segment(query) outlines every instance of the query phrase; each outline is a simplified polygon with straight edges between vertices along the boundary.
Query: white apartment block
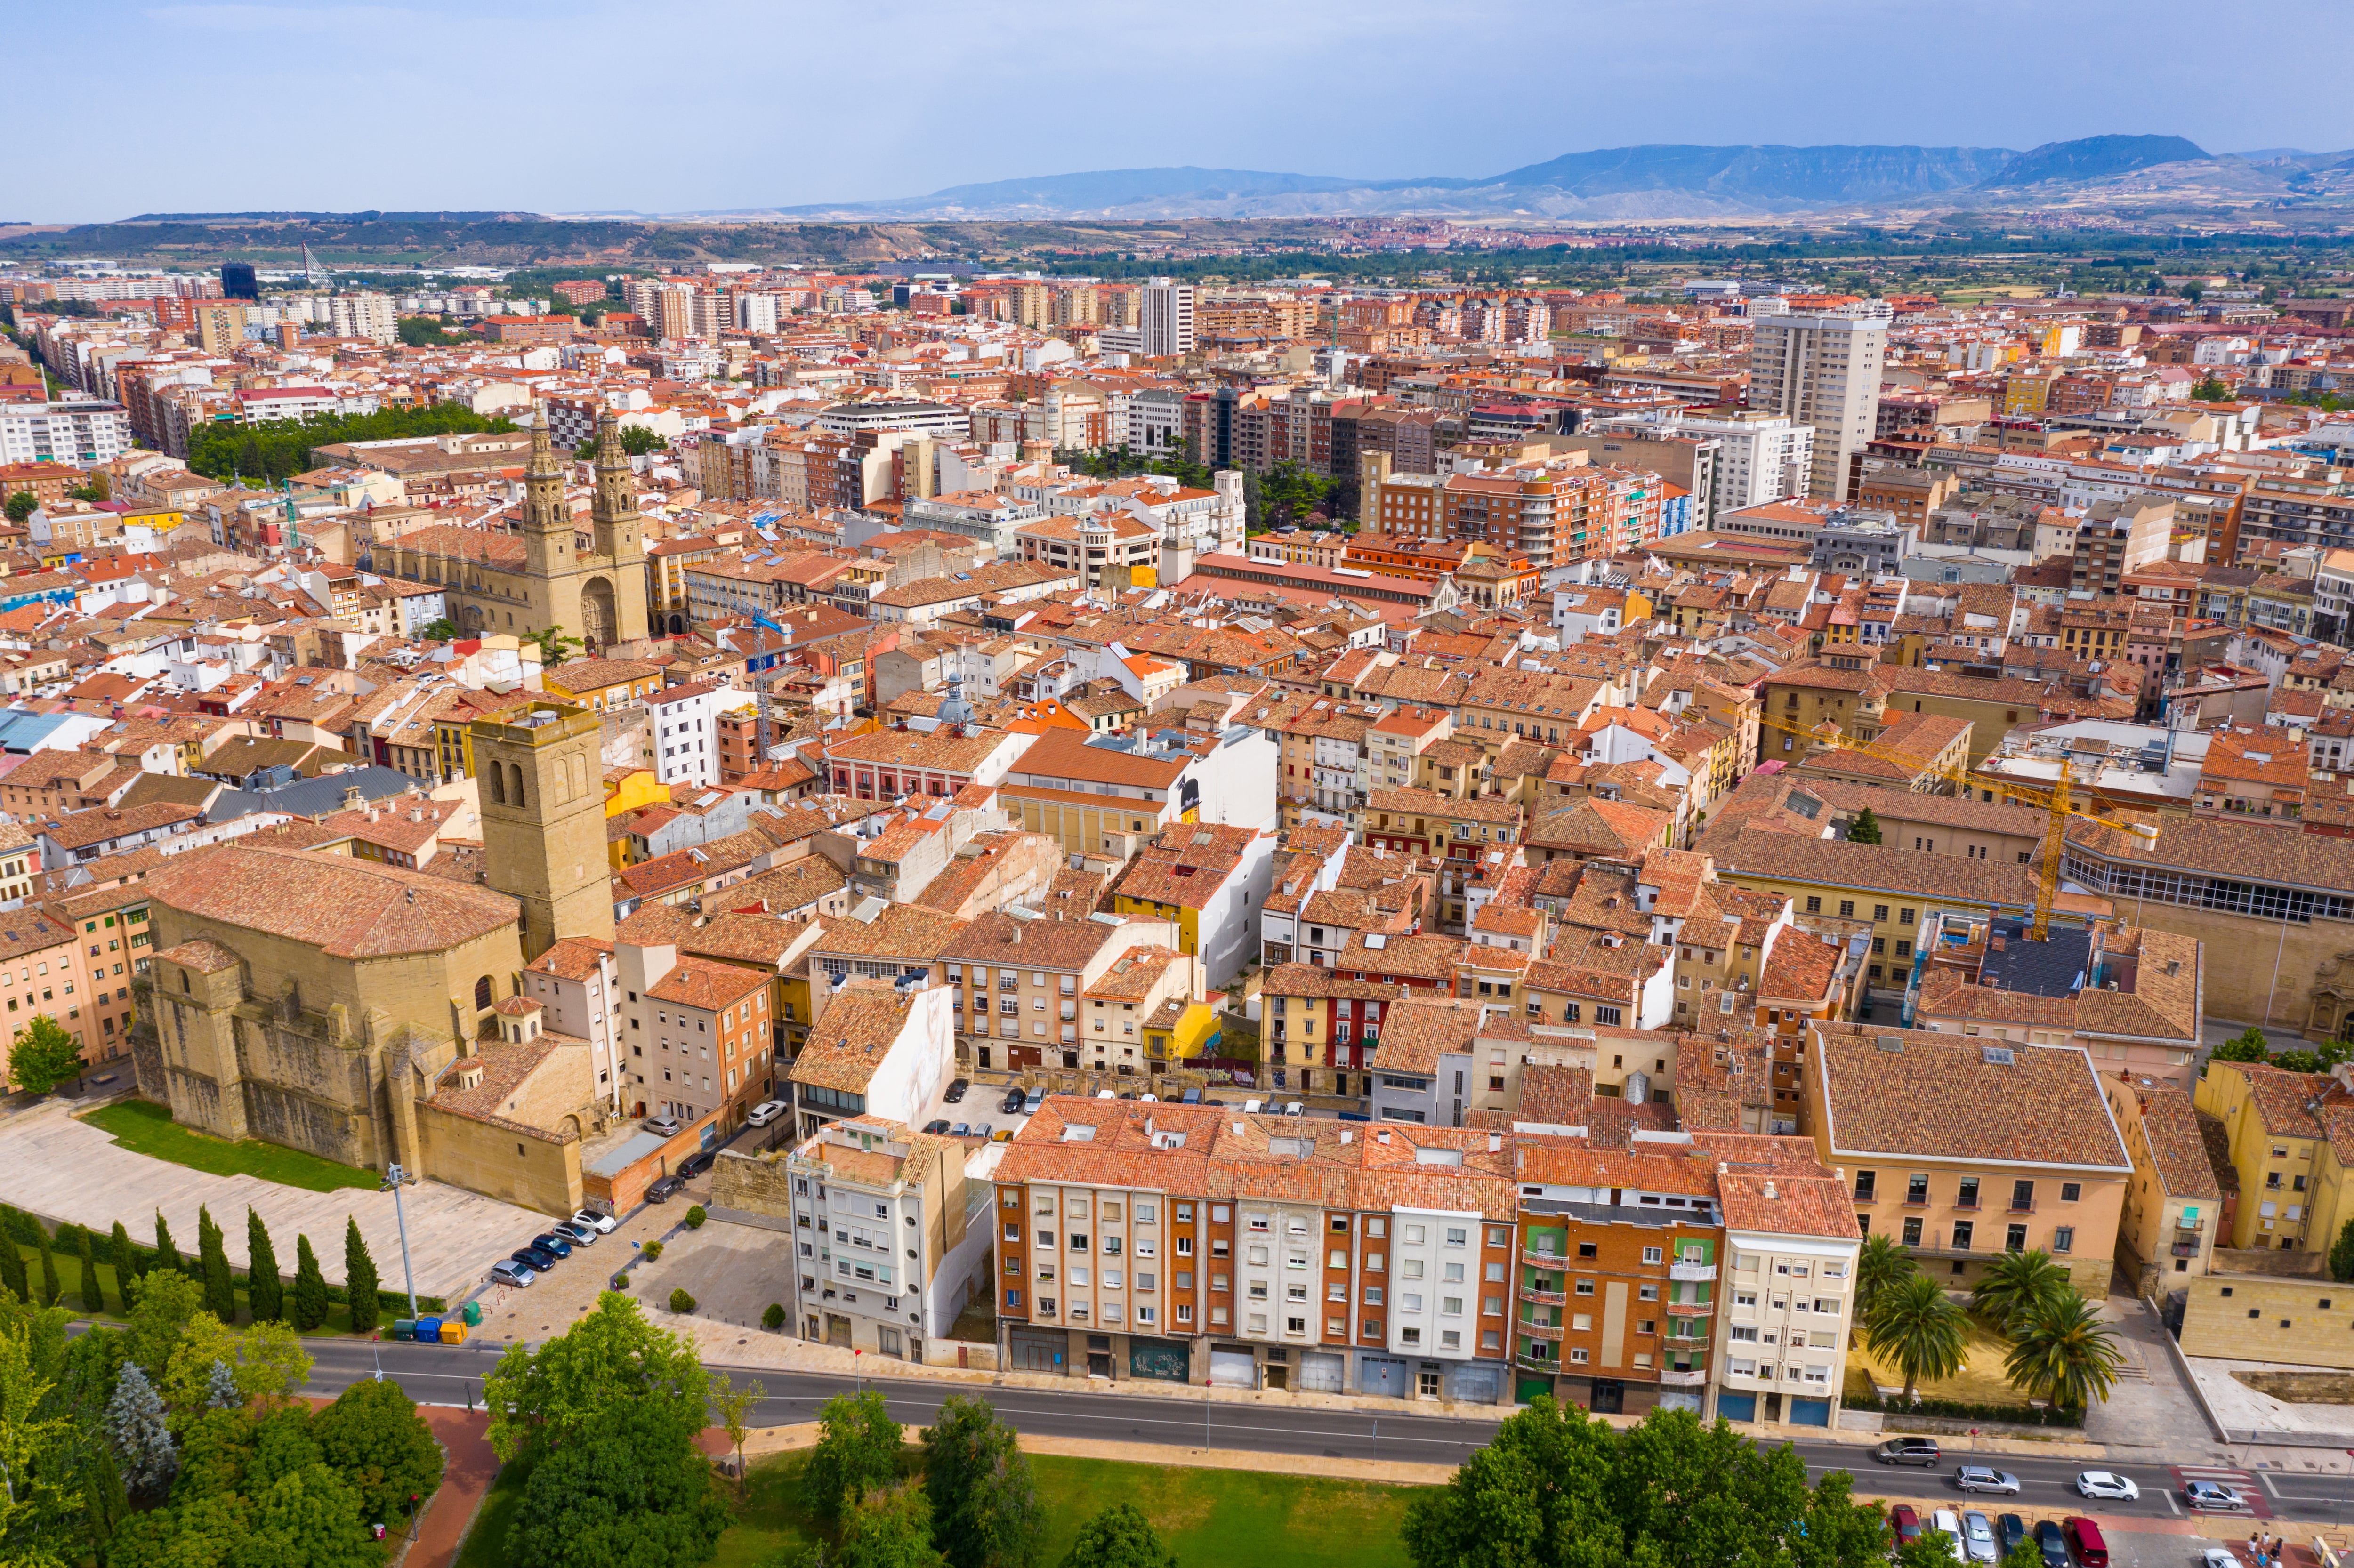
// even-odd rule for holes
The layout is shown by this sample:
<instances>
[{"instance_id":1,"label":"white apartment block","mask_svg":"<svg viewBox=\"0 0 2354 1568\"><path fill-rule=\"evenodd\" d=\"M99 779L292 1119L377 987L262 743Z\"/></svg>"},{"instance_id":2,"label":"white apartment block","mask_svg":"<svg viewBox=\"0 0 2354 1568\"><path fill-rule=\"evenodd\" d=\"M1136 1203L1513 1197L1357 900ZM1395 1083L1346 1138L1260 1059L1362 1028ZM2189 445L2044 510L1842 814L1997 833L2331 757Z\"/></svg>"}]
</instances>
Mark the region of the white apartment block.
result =
<instances>
[{"instance_id":1,"label":"white apartment block","mask_svg":"<svg viewBox=\"0 0 2354 1568\"><path fill-rule=\"evenodd\" d=\"M621 1015L616 963L612 944L584 938L567 938L560 940L529 966L525 977L525 995L546 1009L548 1030L588 1041L599 1096L618 1114L624 1108L619 1041Z\"/></svg>"},{"instance_id":2,"label":"white apartment block","mask_svg":"<svg viewBox=\"0 0 2354 1568\"><path fill-rule=\"evenodd\" d=\"M0 463L48 461L87 469L108 462L133 450L133 434L127 411L118 403L92 400L71 400L43 403L0 404Z\"/></svg>"},{"instance_id":3,"label":"white apartment block","mask_svg":"<svg viewBox=\"0 0 2354 1568\"><path fill-rule=\"evenodd\" d=\"M1837 1426L1853 1315L1853 1293L1861 1237L1831 1201L1844 1197L1842 1183L1816 1177L1744 1171L1719 1175L1719 1189L1726 1229L1716 1343L1712 1361L1717 1373L1703 1418ZM1805 1216L1818 1211L1840 1223L1810 1226Z\"/></svg>"},{"instance_id":4,"label":"white apartment block","mask_svg":"<svg viewBox=\"0 0 2354 1568\"><path fill-rule=\"evenodd\" d=\"M395 305L392 297L376 291L334 295L317 303L324 306L324 322L335 336L362 338L387 345L396 341L398 335ZM314 321L319 318L314 305Z\"/></svg>"},{"instance_id":5,"label":"white apartment block","mask_svg":"<svg viewBox=\"0 0 2354 1568\"><path fill-rule=\"evenodd\" d=\"M1828 309L1760 317L1756 322L1750 358L1749 406L1753 410L1783 415L1811 426L1814 431L1810 496L1839 503L1847 500L1849 457L1873 440L1891 312L1883 301L1866 301Z\"/></svg>"},{"instance_id":6,"label":"white apartment block","mask_svg":"<svg viewBox=\"0 0 2354 1568\"><path fill-rule=\"evenodd\" d=\"M716 723L720 700L738 694L708 681L663 689L647 699L656 779L666 785L708 785L717 781L719 761Z\"/></svg>"},{"instance_id":7,"label":"white apartment block","mask_svg":"<svg viewBox=\"0 0 2354 1568\"><path fill-rule=\"evenodd\" d=\"M796 1318L804 1339L922 1363L928 1339L942 1339L970 1295L991 1288L989 1188L967 1186L964 1146L958 1140L913 1131L903 1122L866 1116L826 1123L788 1156L798 1294Z\"/></svg>"},{"instance_id":8,"label":"white apartment block","mask_svg":"<svg viewBox=\"0 0 2354 1568\"><path fill-rule=\"evenodd\" d=\"M1195 345L1195 291L1193 286L1164 277L1148 278L1141 291L1142 354L1152 357L1180 355L1192 353Z\"/></svg>"}]
</instances>

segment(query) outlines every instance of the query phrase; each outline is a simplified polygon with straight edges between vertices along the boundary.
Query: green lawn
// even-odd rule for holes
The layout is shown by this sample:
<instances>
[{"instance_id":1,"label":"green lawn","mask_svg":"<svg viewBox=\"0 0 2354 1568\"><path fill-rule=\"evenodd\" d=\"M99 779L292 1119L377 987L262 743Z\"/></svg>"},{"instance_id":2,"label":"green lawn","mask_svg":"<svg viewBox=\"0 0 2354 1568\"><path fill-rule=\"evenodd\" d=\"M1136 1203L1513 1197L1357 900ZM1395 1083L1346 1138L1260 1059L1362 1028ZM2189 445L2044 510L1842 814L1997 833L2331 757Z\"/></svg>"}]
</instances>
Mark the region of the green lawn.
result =
<instances>
[{"instance_id":1,"label":"green lawn","mask_svg":"<svg viewBox=\"0 0 2354 1568\"><path fill-rule=\"evenodd\" d=\"M1034 1455L1030 1459L1050 1524L1041 1563L1058 1563L1087 1519L1114 1500L1131 1501L1144 1510L1187 1568L1229 1568L1235 1563L1280 1561L1289 1568L1388 1568L1407 1563L1400 1535L1409 1489L1377 1484L1245 1471L1140 1465ZM805 1451L754 1462L748 1501L721 1542L715 1562L720 1568L756 1568L780 1549L807 1544L819 1538L798 1502L798 1479L806 1457ZM470 1555L461 1563L493 1562Z\"/></svg>"},{"instance_id":2,"label":"green lawn","mask_svg":"<svg viewBox=\"0 0 2354 1568\"><path fill-rule=\"evenodd\" d=\"M79 1253L52 1247L60 1289L57 1303L79 1318L121 1325L128 1320L113 1267L106 1259L106 1248L101 1244L94 1262L106 1308L101 1313L90 1314L82 1308ZM349 1306L333 1302L326 1323L310 1334L318 1337L347 1336L351 1333ZM27 1281L37 1297L42 1286L37 1248L19 1244L17 1249L27 1264ZM251 1322L248 1288L241 1275L234 1277L234 1294L240 1324ZM282 1272L281 1278L287 1292L292 1290L292 1273ZM292 1269L291 1260L281 1260L281 1270ZM386 1313L382 1320L390 1322L391 1314Z\"/></svg>"},{"instance_id":3,"label":"green lawn","mask_svg":"<svg viewBox=\"0 0 2354 1568\"><path fill-rule=\"evenodd\" d=\"M376 1188L380 1180L376 1173L258 1140L228 1141L174 1123L168 1108L145 1100L122 1100L90 1113L80 1119L110 1134L122 1148L216 1175L248 1175L323 1193L348 1188Z\"/></svg>"},{"instance_id":4,"label":"green lawn","mask_svg":"<svg viewBox=\"0 0 2354 1568\"><path fill-rule=\"evenodd\" d=\"M1116 1499L1141 1507L1187 1568L1230 1568L1237 1563L1279 1562L1292 1568L1401 1568L1407 1563L1400 1534L1410 1489L1364 1482L1034 1456L1031 1460L1049 1523L1041 1563L1059 1563L1086 1520ZM716 1568L758 1568L779 1552L812 1543L821 1537L798 1502L798 1480L807 1455L804 1451L754 1461L748 1493L713 1560ZM487 1497L454 1568L502 1568L505 1533L520 1499L525 1472L513 1466L501 1473Z\"/></svg>"}]
</instances>

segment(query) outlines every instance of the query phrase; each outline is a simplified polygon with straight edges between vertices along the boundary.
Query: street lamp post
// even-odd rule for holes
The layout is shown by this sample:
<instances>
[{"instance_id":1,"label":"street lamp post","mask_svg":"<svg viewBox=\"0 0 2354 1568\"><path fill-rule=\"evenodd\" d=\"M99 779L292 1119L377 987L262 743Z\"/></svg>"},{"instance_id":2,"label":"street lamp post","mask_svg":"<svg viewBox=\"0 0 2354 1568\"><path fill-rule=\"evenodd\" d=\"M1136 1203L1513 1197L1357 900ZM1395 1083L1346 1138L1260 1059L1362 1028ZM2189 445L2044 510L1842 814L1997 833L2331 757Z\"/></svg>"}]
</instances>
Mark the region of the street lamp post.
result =
<instances>
[{"instance_id":1,"label":"street lamp post","mask_svg":"<svg viewBox=\"0 0 2354 1568\"><path fill-rule=\"evenodd\" d=\"M405 1216L401 1198L401 1187L416 1179L405 1172L398 1162L388 1165L379 1191L389 1191L394 1198L404 1275L404 1281L412 1321L418 1315L417 1300L405 1225Z\"/></svg>"}]
</instances>

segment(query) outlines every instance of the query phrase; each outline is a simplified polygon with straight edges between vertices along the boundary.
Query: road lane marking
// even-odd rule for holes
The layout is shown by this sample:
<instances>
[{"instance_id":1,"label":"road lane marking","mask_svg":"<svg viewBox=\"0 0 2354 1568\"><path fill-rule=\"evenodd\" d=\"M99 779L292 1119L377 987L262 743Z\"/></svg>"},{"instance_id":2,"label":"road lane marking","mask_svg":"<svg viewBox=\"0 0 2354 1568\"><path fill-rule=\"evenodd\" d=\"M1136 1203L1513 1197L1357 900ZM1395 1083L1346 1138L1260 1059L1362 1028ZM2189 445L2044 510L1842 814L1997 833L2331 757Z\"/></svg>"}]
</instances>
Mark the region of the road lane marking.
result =
<instances>
[{"instance_id":1,"label":"road lane marking","mask_svg":"<svg viewBox=\"0 0 2354 1568\"><path fill-rule=\"evenodd\" d=\"M2171 1489L2160 1492L2160 1496L2167 1501L2171 1514L2179 1518L2183 1516L2183 1510L2175 1499Z\"/></svg>"}]
</instances>

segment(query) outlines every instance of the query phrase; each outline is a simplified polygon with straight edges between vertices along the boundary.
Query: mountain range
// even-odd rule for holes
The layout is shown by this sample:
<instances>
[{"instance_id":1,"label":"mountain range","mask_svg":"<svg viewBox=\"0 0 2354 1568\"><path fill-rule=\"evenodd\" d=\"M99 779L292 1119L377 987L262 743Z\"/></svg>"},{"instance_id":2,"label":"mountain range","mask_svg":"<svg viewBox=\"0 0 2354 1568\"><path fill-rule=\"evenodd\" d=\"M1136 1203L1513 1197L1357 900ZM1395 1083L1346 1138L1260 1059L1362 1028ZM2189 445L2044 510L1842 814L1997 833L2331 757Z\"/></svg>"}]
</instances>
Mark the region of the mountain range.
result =
<instances>
[{"instance_id":1,"label":"mountain range","mask_svg":"<svg viewBox=\"0 0 2354 1568\"><path fill-rule=\"evenodd\" d=\"M1084 172L952 186L922 196L854 202L738 209L692 216L843 221L1116 220L1333 217L1513 217L1605 220L1760 216L1836 207L1998 207L2077 192L2223 189L2242 196L2332 193L2354 169L2354 153L2311 154L2287 148L2216 156L2181 136L2103 135L2046 143L2031 149L1893 145L1642 145L1579 152L1485 177L1437 176L1368 178L1183 166Z\"/></svg>"}]
</instances>

